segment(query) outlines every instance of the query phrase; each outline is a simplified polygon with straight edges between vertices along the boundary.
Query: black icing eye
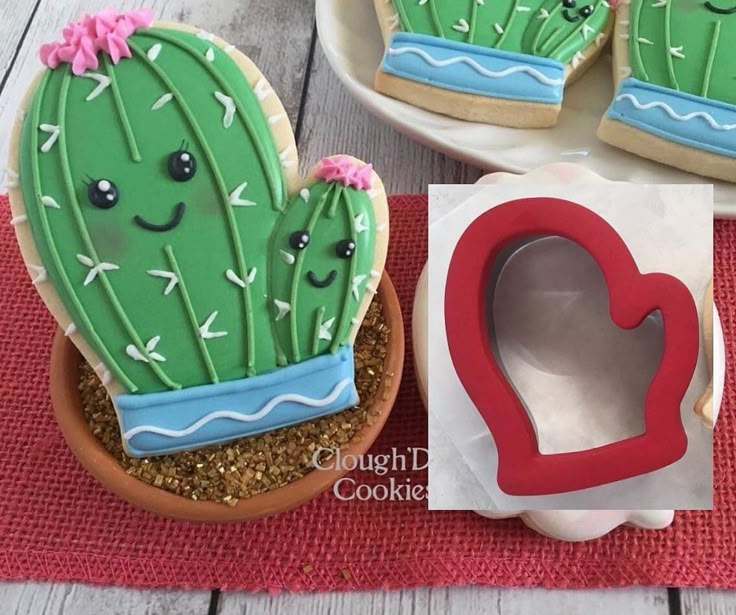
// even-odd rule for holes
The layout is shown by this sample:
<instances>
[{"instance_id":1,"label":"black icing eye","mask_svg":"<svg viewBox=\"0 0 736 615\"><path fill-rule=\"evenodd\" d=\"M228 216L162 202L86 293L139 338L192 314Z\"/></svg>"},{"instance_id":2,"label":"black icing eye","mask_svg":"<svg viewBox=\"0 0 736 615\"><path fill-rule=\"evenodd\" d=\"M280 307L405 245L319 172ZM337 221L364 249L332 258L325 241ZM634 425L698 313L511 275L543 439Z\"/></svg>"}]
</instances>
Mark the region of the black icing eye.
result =
<instances>
[{"instance_id":1,"label":"black icing eye","mask_svg":"<svg viewBox=\"0 0 736 615\"><path fill-rule=\"evenodd\" d=\"M193 178L196 173L197 167L196 160L192 154L184 149L179 149L168 156L168 171L171 178L178 182L184 182Z\"/></svg>"},{"instance_id":2,"label":"black icing eye","mask_svg":"<svg viewBox=\"0 0 736 615\"><path fill-rule=\"evenodd\" d=\"M93 180L88 186L88 199L94 206L103 209L108 209L116 205L119 199L119 194L117 186L112 181L105 179Z\"/></svg>"},{"instance_id":3,"label":"black icing eye","mask_svg":"<svg viewBox=\"0 0 736 615\"><path fill-rule=\"evenodd\" d=\"M355 251L356 245L354 241L350 239L346 239L339 241L336 245L336 254L338 258L347 259L352 257Z\"/></svg>"},{"instance_id":4,"label":"black icing eye","mask_svg":"<svg viewBox=\"0 0 736 615\"><path fill-rule=\"evenodd\" d=\"M293 249L297 250L301 250L306 248L310 241L309 233L305 230L300 230L292 233L289 238L289 244Z\"/></svg>"},{"instance_id":5,"label":"black icing eye","mask_svg":"<svg viewBox=\"0 0 736 615\"><path fill-rule=\"evenodd\" d=\"M562 0L562 5L566 8L575 8L577 3L576 0Z\"/></svg>"},{"instance_id":6,"label":"black icing eye","mask_svg":"<svg viewBox=\"0 0 736 615\"><path fill-rule=\"evenodd\" d=\"M594 10L594 6L592 5L585 5L579 9L579 15L585 18L589 17L593 14Z\"/></svg>"}]
</instances>

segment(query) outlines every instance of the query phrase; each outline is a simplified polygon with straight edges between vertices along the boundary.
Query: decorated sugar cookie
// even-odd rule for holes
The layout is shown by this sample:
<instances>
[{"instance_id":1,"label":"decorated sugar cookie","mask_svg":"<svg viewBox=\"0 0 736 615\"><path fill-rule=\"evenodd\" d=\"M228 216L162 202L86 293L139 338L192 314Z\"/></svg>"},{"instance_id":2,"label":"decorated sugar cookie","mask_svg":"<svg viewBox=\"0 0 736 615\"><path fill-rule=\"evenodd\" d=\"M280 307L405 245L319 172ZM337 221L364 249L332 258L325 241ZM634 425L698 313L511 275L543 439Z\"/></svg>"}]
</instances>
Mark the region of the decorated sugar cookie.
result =
<instances>
[{"instance_id":1,"label":"decorated sugar cookie","mask_svg":"<svg viewBox=\"0 0 736 615\"><path fill-rule=\"evenodd\" d=\"M674 518L674 511L670 510L518 510L501 512L497 510L477 510L478 515L491 519L503 519L517 516L532 530L549 537L566 541L582 541L596 539L623 525L641 529L654 530L664 529L671 524ZM603 187L610 182L582 166L565 163L556 163L543 166L523 175L507 173L493 173L485 176L476 183L483 184L537 184L543 186L558 184L597 184ZM429 327L426 307L429 294L428 270L426 266L418 281L413 314L413 342L418 385L426 406L429 340ZM717 376L726 372L722 356L718 359L719 335L721 349L723 345L717 311L712 312L716 319L710 319L711 312L705 309L702 325L705 335L714 325L716 344L713 387L708 398L713 400L713 414L717 417L723 390L723 377ZM705 302L706 306L712 307L712 287L709 288ZM708 352L707 342L704 350Z\"/></svg>"},{"instance_id":2,"label":"decorated sugar cookie","mask_svg":"<svg viewBox=\"0 0 736 615\"><path fill-rule=\"evenodd\" d=\"M598 130L600 138L627 151L698 174L736 182L736 94L733 50L736 45L736 3L732 0L630 0L618 10L614 43L614 77L617 83L614 99Z\"/></svg>"},{"instance_id":3,"label":"decorated sugar cookie","mask_svg":"<svg viewBox=\"0 0 736 615\"><path fill-rule=\"evenodd\" d=\"M17 120L11 146L10 170L19 177L10 190L12 221L31 279L52 313L104 382L116 407L126 450L134 457L172 452L255 434L341 410L356 403L352 343L382 275L388 240L388 213L383 185L371 166L344 155L324 158L305 181L299 177L294 137L284 108L264 77L248 58L213 34L180 25L154 23L148 9L121 13L109 10L65 27L62 41L42 46L40 57L47 67L30 89Z\"/></svg>"},{"instance_id":4,"label":"decorated sugar cookie","mask_svg":"<svg viewBox=\"0 0 736 615\"><path fill-rule=\"evenodd\" d=\"M580 76L599 54L609 35L613 23L611 5L607 0L419 0L374 0L386 44L386 52L376 75L375 86L378 91L420 107L462 119L516 127L547 127L555 124L561 107L565 85Z\"/></svg>"}]
</instances>

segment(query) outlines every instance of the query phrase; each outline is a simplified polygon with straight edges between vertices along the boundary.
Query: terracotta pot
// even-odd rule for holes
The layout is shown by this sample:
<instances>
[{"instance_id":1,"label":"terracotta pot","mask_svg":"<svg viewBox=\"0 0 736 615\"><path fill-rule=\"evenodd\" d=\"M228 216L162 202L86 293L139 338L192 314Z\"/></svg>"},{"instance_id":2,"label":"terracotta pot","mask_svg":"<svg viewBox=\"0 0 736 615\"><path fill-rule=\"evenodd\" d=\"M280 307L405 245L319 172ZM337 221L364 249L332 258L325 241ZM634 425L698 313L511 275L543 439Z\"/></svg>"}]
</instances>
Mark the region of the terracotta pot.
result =
<instances>
[{"instance_id":1,"label":"terracotta pot","mask_svg":"<svg viewBox=\"0 0 736 615\"><path fill-rule=\"evenodd\" d=\"M242 500L232 507L218 502L192 500L155 487L129 475L92 433L84 416L78 388L81 354L59 328L53 341L50 376L50 389L53 408L66 442L79 461L104 487L135 506L171 518L194 521L229 522L260 518L288 510L307 502L329 488L347 472L341 469L315 470L286 486ZM384 373L391 374L389 389L383 378L370 410L378 414L377 420L371 425L365 424L342 452L343 456L365 454L382 429L393 406L401 380L404 356L404 338L403 323L397 295L388 274L384 273L377 292L382 302L386 324L390 330Z\"/></svg>"}]
</instances>

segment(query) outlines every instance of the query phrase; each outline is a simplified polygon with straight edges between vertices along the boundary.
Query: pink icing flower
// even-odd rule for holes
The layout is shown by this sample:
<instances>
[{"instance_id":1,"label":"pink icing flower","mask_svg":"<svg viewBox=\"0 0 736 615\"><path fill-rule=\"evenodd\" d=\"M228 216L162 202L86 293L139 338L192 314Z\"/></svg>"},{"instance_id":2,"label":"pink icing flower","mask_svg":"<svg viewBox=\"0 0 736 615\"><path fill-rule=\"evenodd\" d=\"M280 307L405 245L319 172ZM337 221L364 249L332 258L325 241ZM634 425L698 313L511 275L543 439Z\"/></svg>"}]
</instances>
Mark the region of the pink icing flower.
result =
<instances>
[{"instance_id":1,"label":"pink icing flower","mask_svg":"<svg viewBox=\"0 0 736 615\"><path fill-rule=\"evenodd\" d=\"M368 190L372 188L372 176L373 168L371 164L362 165L345 155L323 158L320 162L315 175L317 179L321 179L330 183L338 182L345 186L350 186L359 190Z\"/></svg>"},{"instance_id":2,"label":"pink icing flower","mask_svg":"<svg viewBox=\"0 0 736 615\"><path fill-rule=\"evenodd\" d=\"M114 64L117 64L122 57L131 57L132 54L126 42L126 38L115 32L106 34L98 39L100 48L108 54Z\"/></svg>"},{"instance_id":3,"label":"pink icing flower","mask_svg":"<svg viewBox=\"0 0 736 615\"><path fill-rule=\"evenodd\" d=\"M53 69L57 68L61 62L59 55L60 44L56 42L53 43L43 44L40 49L40 56L43 64Z\"/></svg>"},{"instance_id":4,"label":"pink icing flower","mask_svg":"<svg viewBox=\"0 0 736 615\"><path fill-rule=\"evenodd\" d=\"M52 69L56 68L62 63L72 64L72 73L79 75L90 69L97 69L99 65L98 52L105 52L116 65L121 59L133 56L126 41L137 29L149 27L154 19L151 9L139 9L121 13L111 8L94 15L84 14L79 21L68 25L62 32L63 41L41 45L40 56L42 63Z\"/></svg>"}]
</instances>

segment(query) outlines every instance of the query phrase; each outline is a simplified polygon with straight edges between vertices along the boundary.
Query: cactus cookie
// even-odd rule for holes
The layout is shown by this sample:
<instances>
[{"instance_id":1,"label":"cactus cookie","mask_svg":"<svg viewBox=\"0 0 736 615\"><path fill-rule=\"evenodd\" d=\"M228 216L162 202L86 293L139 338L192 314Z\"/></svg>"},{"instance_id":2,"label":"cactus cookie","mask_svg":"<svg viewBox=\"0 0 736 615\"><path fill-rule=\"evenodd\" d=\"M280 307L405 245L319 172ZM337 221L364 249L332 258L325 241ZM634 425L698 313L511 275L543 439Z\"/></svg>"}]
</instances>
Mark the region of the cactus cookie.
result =
<instances>
[{"instance_id":1,"label":"cactus cookie","mask_svg":"<svg viewBox=\"0 0 736 615\"><path fill-rule=\"evenodd\" d=\"M376 75L375 86L378 91L416 106L462 119L515 127L548 127L555 124L561 108L564 87L583 73L599 54L608 38L613 24L611 2L604 0L374 0L386 47L385 55Z\"/></svg>"},{"instance_id":2,"label":"cactus cookie","mask_svg":"<svg viewBox=\"0 0 736 615\"><path fill-rule=\"evenodd\" d=\"M736 64L733 53L736 43L736 0L631 0L624 3L617 13L614 42L614 62L616 89L614 99L600 125L598 135L604 141L638 155L705 176L736 182Z\"/></svg>"},{"instance_id":3,"label":"cactus cookie","mask_svg":"<svg viewBox=\"0 0 736 615\"><path fill-rule=\"evenodd\" d=\"M120 13L108 10L65 27L62 41L42 46L40 56L46 68L31 87L15 123L9 167L17 181L9 188L13 224L32 281L57 321L99 375L115 405L126 450L135 457L186 450L287 426L347 408L357 403L352 343L382 275L388 240L388 211L383 185L371 166L344 155L324 158L305 180L299 176L294 136L281 102L256 66L238 50L208 32L177 24L153 23L150 10Z\"/></svg>"}]
</instances>

